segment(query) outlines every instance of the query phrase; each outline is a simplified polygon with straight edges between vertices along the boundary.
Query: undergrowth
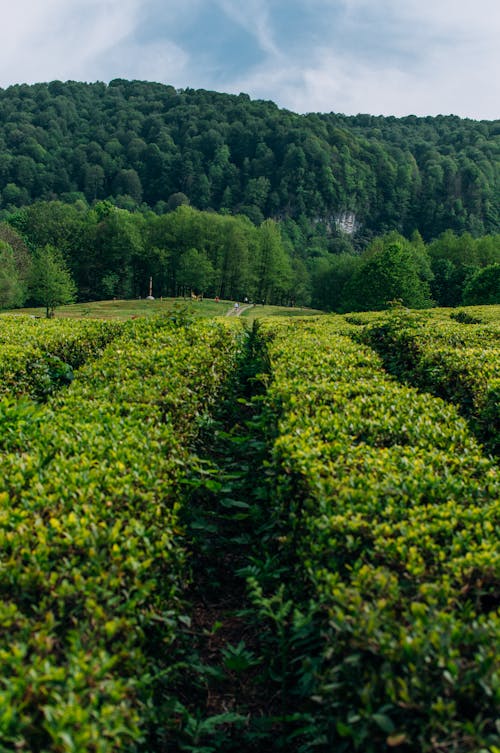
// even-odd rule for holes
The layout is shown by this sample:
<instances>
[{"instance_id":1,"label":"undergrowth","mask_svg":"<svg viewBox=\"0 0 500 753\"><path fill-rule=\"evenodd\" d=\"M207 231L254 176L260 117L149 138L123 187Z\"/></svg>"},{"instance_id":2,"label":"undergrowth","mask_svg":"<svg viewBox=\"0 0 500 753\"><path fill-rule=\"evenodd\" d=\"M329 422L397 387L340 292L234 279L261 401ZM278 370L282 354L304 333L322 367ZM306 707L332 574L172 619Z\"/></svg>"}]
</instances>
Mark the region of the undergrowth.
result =
<instances>
[{"instance_id":1,"label":"undergrowth","mask_svg":"<svg viewBox=\"0 0 500 753\"><path fill-rule=\"evenodd\" d=\"M271 628L262 617L264 611L272 622L276 604L257 599L251 576L266 569L270 582L279 580L280 570L269 554L276 531L270 513L267 456L275 431L261 400L267 378L265 359L253 332L246 332L240 360L214 415L203 416L186 485L187 501L184 505L184 526L187 537L190 563L189 585L185 594L188 616L183 636L185 669L183 684L175 689L176 726L157 730L157 750L209 753L238 751L244 753L266 750L283 750L283 658L271 662L267 654L275 644ZM282 667L277 673L275 663Z\"/></svg>"}]
</instances>

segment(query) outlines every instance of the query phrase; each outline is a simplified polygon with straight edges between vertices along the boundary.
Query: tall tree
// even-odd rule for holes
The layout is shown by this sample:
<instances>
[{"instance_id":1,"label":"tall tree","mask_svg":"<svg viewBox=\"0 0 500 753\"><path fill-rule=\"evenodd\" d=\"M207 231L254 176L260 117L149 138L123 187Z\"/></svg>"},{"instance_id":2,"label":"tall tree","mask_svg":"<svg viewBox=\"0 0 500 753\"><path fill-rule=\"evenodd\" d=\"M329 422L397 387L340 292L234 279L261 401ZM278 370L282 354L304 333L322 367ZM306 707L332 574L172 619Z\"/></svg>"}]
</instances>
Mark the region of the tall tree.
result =
<instances>
[{"instance_id":1,"label":"tall tree","mask_svg":"<svg viewBox=\"0 0 500 753\"><path fill-rule=\"evenodd\" d=\"M249 294L250 279L249 274L249 235L254 229L245 217L236 218L224 217L220 226L221 234L220 242L222 252L220 262L218 280L219 284L218 295L235 300Z\"/></svg>"},{"instance_id":2,"label":"tall tree","mask_svg":"<svg viewBox=\"0 0 500 753\"><path fill-rule=\"evenodd\" d=\"M14 308L23 304L25 292L22 281L17 269L13 250L8 244L0 239L0 308Z\"/></svg>"},{"instance_id":3,"label":"tall tree","mask_svg":"<svg viewBox=\"0 0 500 753\"><path fill-rule=\"evenodd\" d=\"M333 311L342 311L344 304L346 287L357 272L362 262L360 257L353 254L343 253L317 258L312 266L312 305L318 308Z\"/></svg>"},{"instance_id":4,"label":"tall tree","mask_svg":"<svg viewBox=\"0 0 500 753\"><path fill-rule=\"evenodd\" d=\"M432 292L438 306L459 306L462 302L464 289L469 279L481 268L500 261L500 252L498 242L498 236L491 241L487 236L479 241L469 233L464 233L457 235L451 230L447 230L429 245L429 250L434 278L432 285Z\"/></svg>"},{"instance_id":5,"label":"tall tree","mask_svg":"<svg viewBox=\"0 0 500 753\"><path fill-rule=\"evenodd\" d=\"M279 227L274 220L267 220L258 228L258 241L255 267L254 265L256 280L255 286L257 302L280 302L283 297L290 292L290 283L293 278L290 261L285 251L282 241Z\"/></svg>"},{"instance_id":6,"label":"tall tree","mask_svg":"<svg viewBox=\"0 0 500 753\"><path fill-rule=\"evenodd\" d=\"M345 286L345 296L343 304L344 311L379 310L387 308L391 301L398 300L404 305L411 308L424 308L432 305L429 287L428 283L420 277L418 267L412 252L402 244L395 241L391 241L367 257L362 265Z\"/></svg>"},{"instance_id":7,"label":"tall tree","mask_svg":"<svg viewBox=\"0 0 500 753\"><path fill-rule=\"evenodd\" d=\"M465 305L479 305L500 304L500 264L494 264L478 270L468 281L464 288L463 301Z\"/></svg>"},{"instance_id":8,"label":"tall tree","mask_svg":"<svg viewBox=\"0 0 500 753\"><path fill-rule=\"evenodd\" d=\"M31 265L31 255L25 242L17 231L7 223L0 223L0 240L7 244L12 250L15 264L16 274L23 290L23 301L26 295L28 281Z\"/></svg>"},{"instance_id":9,"label":"tall tree","mask_svg":"<svg viewBox=\"0 0 500 753\"><path fill-rule=\"evenodd\" d=\"M61 253L53 246L47 245L35 252L31 271L30 296L35 304L40 304L46 308L46 318L52 318L56 308L61 305L72 303L76 298L76 286L67 268Z\"/></svg>"},{"instance_id":10,"label":"tall tree","mask_svg":"<svg viewBox=\"0 0 500 753\"><path fill-rule=\"evenodd\" d=\"M184 252L180 257L177 272L177 282L179 286L184 289L189 289L198 294L204 294L213 282L214 272L212 264L204 252L199 252L196 248L191 248Z\"/></svg>"}]
</instances>

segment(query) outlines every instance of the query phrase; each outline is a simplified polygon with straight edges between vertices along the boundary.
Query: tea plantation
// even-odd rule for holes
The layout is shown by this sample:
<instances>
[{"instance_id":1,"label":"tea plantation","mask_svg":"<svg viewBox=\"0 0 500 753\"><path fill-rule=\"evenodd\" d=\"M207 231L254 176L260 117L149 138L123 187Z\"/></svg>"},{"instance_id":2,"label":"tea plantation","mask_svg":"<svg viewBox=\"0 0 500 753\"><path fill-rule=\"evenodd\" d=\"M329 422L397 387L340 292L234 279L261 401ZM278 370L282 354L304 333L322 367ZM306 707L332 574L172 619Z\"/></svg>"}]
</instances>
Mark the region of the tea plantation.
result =
<instances>
[{"instance_id":1,"label":"tea plantation","mask_svg":"<svg viewBox=\"0 0 500 753\"><path fill-rule=\"evenodd\" d=\"M500 306L415 313L400 309L377 314L257 319L251 326L240 318L192 319L183 312L119 322L1 318L0 330L0 751L46 753L309 752L500 753L500 551L499 404Z\"/></svg>"}]
</instances>

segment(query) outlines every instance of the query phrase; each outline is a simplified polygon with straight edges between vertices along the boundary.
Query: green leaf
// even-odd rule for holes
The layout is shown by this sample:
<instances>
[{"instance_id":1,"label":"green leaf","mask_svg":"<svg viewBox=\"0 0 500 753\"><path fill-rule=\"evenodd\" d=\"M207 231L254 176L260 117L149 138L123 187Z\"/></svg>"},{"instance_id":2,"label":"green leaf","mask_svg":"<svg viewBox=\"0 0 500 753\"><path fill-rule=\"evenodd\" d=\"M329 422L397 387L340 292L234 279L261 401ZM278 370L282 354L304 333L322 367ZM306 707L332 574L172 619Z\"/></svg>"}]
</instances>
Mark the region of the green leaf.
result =
<instances>
[{"instance_id":1,"label":"green leaf","mask_svg":"<svg viewBox=\"0 0 500 753\"><path fill-rule=\"evenodd\" d=\"M220 500L221 507L230 508L235 508L248 509L252 506L247 503L242 501L229 498L224 498Z\"/></svg>"},{"instance_id":2,"label":"green leaf","mask_svg":"<svg viewBox=\"0 0 500 753\"><path fill-rule=\"evenodd\" d=\"M336 725L336 729L338 733L341 737L351 737L352 735L352 731L351 727L340 721L337 721Z\"/></svg>"},{"instance_id":3,"label":"green leaf","mask_svg":"<svg viewBox=\"0 0 500 753\"><path fill-rule=\"evenodd\" d=\"M372 715L373 720L385 733L389 734L394 733L395 727L391 719L385 714L377 713Z\"/></svg>"}]
</instances>

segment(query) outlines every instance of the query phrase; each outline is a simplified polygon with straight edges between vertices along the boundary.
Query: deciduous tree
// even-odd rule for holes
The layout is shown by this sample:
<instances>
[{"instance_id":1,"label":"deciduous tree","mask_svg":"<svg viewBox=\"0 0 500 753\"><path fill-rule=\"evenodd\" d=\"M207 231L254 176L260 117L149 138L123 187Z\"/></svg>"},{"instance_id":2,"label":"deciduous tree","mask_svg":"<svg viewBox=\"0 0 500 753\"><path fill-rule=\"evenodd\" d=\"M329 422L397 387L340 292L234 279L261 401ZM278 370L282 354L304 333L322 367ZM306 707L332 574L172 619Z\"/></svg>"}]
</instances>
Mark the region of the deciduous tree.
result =
<instances>
[{"instance_id":1,"label":"deciduous tree","mask_svg":"<svg viewBox=\"0 0 500 753\"><path fill-rule=\"evenodd\" d=\"M500 304L500 264L493 264L477 271L467 282L464 289L463 301L465 305L479 305Z\"/></svg>"},{"instance_id":2,"label":"deciduous tree","mask_svg":"<svg viewBox=\"0 0 500 753\"><path fill-rule=\"evenodd\" d=\"M76 286L67 268L61 253L53 246L47 245L35 252L31 273L30 295L34 303L44 306L46 310L46 317L50 318L54 316L55 309L60 305L72 303L76 298Z\"/></svg>"},{"instance_id":3,"label":"deciduous tree","mask_svg":"<svg viewBox=\"0 0 500 753\"><path fill-rule=\"evenodd\" d=\"M13 308L21 305L24 301L24 291L22 281L17 271L13 249L8 244L0 239L0 309Z\"/></svg>"}]
</instances>

